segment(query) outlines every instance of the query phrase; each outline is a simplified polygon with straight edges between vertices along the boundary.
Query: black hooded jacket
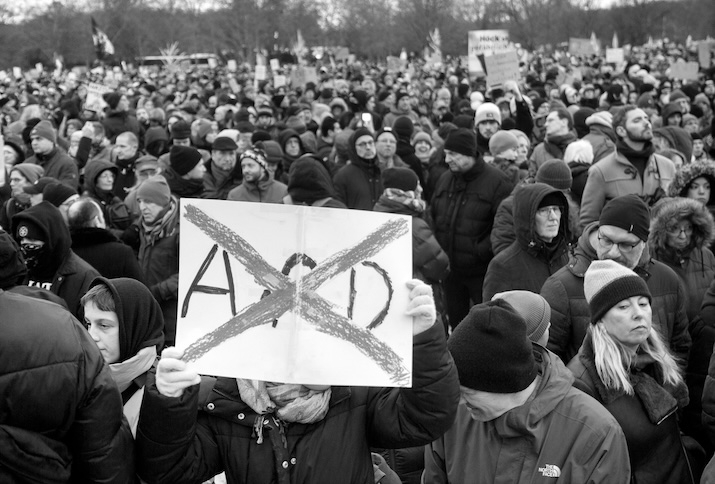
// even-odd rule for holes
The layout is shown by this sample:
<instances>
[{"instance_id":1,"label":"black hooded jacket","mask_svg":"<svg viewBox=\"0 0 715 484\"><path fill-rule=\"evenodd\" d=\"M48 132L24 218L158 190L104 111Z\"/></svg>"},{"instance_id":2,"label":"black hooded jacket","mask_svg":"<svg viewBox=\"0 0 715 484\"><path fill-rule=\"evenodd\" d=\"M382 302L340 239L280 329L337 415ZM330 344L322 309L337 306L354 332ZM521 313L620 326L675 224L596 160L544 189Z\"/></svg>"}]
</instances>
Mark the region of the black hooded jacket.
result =
<instances>
[{"instance_id":1,"label":"black hooded jacket","mask_svg":"<svg viewBox=\"0 0 715 484\"><path fill-rule=\"evenodd\" d=\"M377 158L366 160L358 156L355 147L356 140L363 136L372 134L365 128L359 128L350 137L348 148L350 163L337 172L333 180L337 194L337 198L349 208L353 208L372 211L383 191L381 179L381 171L377 164Z\"/></svg>"},{"instance_id":2,"label":"black hooded jacket","mask_svg":"<svg viewBox=\"0 0 715 484\"><path fill-rule=\"evenodd\" d=\"M336 194L328 169L319 161L309 154L297 160L292 164L289 178L288 193L292 204L301 204L313 206L319 206L335 208L347 208L344 204L335 198Z\"/></svg>"},{"instance_id":3,"label":"black hooded jacket","mask_svg":"<svg viewBox=\"0 0 715 484\"><path fill-rule=\"evenodd\" d=\"M92 279L100 274L71 250L71 236L58 209L48 202L42 202L21 212L13 217L13 233L17 234L19 226L24 222L28 222L39 228L42 233L42 240L46 242L44 251L40 256L36 267L28 271L29 280L28 284L45 288L64 299L69 309L73 314L77 315L80 306L79 301L87 290Z\"/></svg>"}]
</instances>

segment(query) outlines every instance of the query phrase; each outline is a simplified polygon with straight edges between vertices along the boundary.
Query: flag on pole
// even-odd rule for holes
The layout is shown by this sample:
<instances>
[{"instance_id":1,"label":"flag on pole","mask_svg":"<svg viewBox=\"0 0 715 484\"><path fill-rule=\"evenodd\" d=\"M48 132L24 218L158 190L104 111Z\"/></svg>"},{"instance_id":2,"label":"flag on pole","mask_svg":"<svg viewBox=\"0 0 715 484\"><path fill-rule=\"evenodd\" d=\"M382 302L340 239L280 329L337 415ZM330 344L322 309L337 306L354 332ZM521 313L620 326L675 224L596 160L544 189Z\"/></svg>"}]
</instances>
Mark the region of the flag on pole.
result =
<instances>
[{"instance_id":1,"label":"flag on pole","mask_svg":"<svg viewBox=\"0 0 715 484\"><path fill-rule=\"evenodd\" d=\"M98 28L95 18L91 17L92 31L92 38L98 60L103 60L109 56L114 55L115 51L112 43L104 32Z\"/></svg>"}]
</instances>

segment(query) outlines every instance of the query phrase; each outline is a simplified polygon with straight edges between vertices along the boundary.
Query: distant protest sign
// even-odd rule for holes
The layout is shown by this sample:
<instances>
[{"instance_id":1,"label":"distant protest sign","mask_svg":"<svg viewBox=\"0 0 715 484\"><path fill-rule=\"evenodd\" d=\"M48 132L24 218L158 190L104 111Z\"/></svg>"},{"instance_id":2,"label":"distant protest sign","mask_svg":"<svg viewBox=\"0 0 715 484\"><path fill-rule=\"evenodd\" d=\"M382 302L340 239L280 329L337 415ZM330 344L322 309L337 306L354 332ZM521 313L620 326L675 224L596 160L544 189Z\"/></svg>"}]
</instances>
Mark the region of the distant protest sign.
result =
<instances>
[{"instance_id":1,"label":"distant protest sign","mask_svg":"<svg viewBox=\"0 0 715 484\"><path fill-rule=\"evenodd\" d=\"M505 52L489 55L485 55L484 58L487 76L487 80L489 87L494 87L503 85L505 81L512 80L518 81L520 78L519 61L517 52L513 50Z\"/></svg>"},{"instance_id":2,"label":"distant protest sign","mask_svg":"<svg viewBox=\"0 0 715 484\"><path fill-rule=\"evenodd\" d=\"M279 70L280 68L280 63L279 59L275 58L270 59L270 65L271 71L275 72Z\"/></svg>"},{"instance_id":3,"label":"distant protest sign","mask_svg":"<svg viewBox=\"0 0 715 484\"><path fill-rule=\"evenodd\" d=\"M301 206L182 198L177 346L184 350L184 360L192 363L195 370L202 374L290 383L374 386L410 386L412 363L412 318L405 315L410 293L404 281L411 279L411 219L402 215Z\"/></svg>"},{"instance_id":4,"label":"distant protest sign","mask_svg":"<svg viewBox=\"0 0 715 484\"><path fill-rule=\"evenodd\" d=\"M573 55L580 56L590 56L596 54L596 50L591 39L589 38L569 38L569 53Z\"/></svg>"},{"instance_id":5,"label":"distant protest sign","mask_svg":"<svg viewBox=\"0 0 715 484\"><path fill-rule=\"evenodd\" d=\"M711 67L713 53L715 53L715 41L709 41L701 41L698 45L698 58L699 64L703 69L707 69Z\"/></svg>"},{"instance_id":6,"label":"distant protest sign","mask_svg":"<svg viewBox=\"0 0 715 484\"><path fill-rule=\"evenodd\" d=\"M102 112L106 104L102 96L108 92L112 92L112 88L103 84L95 83L87 83L87 96L84 105L84 109L91 110L97 112Z\"/></svg>"},{"instance_id":7,"label":"distant protest sign","mask_svg":"<svg viewBox=\"0 0 715 484\"><path fill-rule=\"evenodd\" d=\"M624 50L623 48L606 48L606 62L609 63L619 64L624 62L625 59Z\"/></svg>"},{"instance_id":8,"label":"distant protest sign","mask_svg":"<svg viewBox=\"0 0 715 484\"><path fill-rule=\"evenodd\" d=\"M265 65L256 65L255 68L255 80L260 81L265 80L267 77L267 70Z\"/></svg>"},{"instance_id":9,"label":"distant protest sign","mask_svg":"<svg viewBox=\"0 0 715 484\"><path fill-rule=\"evenodd\" d=\"M285 75L274 75L273 78L273 87L276 88L284 86L287 84L287 79Z\"/></svg>"},{"instance_id":10,"label":"distant protest sign","mask_svg":"<svg viewBox=\"0 0 715 484\"><path fill-rule=\"evenodd\" d=\"M509 32L506 30L477 30L468 32L468 64L470 73L484 72L484 67L481 57L505 51L509 49Z\"/></svg>"},{"instance_id":11,"label":"distant protest sign","mask_svg":"<svg viewBox=\"0 0 715 484\"><path fill-rule=\"evenodd\" d=\"M697 80L698 78L699 65L698 62L686 62L680 61L672 64L670 70L670 77L674 79L687 80Z\"/></svg>"}]
</instances>

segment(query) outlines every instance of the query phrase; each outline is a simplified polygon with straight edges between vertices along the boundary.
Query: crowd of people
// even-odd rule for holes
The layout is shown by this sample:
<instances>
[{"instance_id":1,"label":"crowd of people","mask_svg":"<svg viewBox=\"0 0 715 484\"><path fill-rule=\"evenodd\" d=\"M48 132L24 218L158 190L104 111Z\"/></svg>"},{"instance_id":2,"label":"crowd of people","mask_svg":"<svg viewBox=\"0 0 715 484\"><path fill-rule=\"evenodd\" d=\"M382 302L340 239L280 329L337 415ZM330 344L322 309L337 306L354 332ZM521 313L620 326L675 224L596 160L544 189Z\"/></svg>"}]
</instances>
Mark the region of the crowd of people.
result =
<instances>
[{"instance_id":1,"label":"crowd of people","mask_svg":"<svg viewBox=\"0 0 715 484\"><path fill-rule=\"evenodd\" d=\"M321 65L317 81L289 87L220 68L125 73L103 97L104 110L89 109L87 84L100 74L43 76L33 80L5 78L0 87L0 355L0 482L372 483L559 482L715 483L715 306L715 194L715 68L701 69L698 80L673 79L667 64L685 53L669 47L632 49L628 62L616 70L599 57L544 56L524 67L523 79L488 88L483 78L474 79L456 62L441 66L415 64L401 71L367 63ZM372 388L269 382L198 375L175 346L178 296L180 204L184 197L397 213L412 217L412 276L407 314L413 318L412 388Z\"/></svg>"}]
</instances>

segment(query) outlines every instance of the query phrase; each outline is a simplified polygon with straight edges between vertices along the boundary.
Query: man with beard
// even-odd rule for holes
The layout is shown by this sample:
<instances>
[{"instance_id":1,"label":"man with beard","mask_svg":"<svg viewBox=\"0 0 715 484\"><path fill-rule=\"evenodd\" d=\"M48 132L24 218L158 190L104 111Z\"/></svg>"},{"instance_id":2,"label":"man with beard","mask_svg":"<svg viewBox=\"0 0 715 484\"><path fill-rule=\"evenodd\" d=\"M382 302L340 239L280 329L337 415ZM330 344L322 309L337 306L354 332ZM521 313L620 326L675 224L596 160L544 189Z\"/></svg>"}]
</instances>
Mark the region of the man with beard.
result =
<instances>
[{"instance_id":1,"label":"man with beard","mask_svg":"<svg viewBox=\"0 0 715 484\"><path fill-rule=\"evenodd\" d=\"M81 298L89 287L90 282L100 274L71 250L71 236L59 210L49 202L44 201L27 209L13 217L13 232L24 256L28 271L28 285L41 287L50 291L65 300L69 309L73 314L78 315Z\"/></svg>"},{"instance_id":2,"label":"man with beard","mask_svg":"<svg viewBox=\"0 0 715 484\"><path fill-rule=\"evenodd\" d=\"M675 175L676 167L668 158L655 154L655 148L652 142L653 134L651 122L644 111L632 105L627 105L614 114L612 124L618 139L615 152L605 157L589 169L589 175L584 189L580 214L580 225L584 227L599 218L602 209L608 201L622 195L635 194L651 205L664 196Z\"/></svg>"},{"instance_id":3,"label":"man with beard","mask_svg":"<svg viewBox=\"0 0 715 484\"><path fill-rule=\"evenodd\" d=\"M563 108L555 108L550 111L546 118L545 125L545 137L544 141L535 147L532 153L529 163L530 170L535 174L539 167L548 160L555 159L563 159L566 148L569 144L577 140L577 136L573 130L573 118L567 109Z\"/></svg>"},{"instance_id":4,"label":"man with beard","mask_svg":"<svg viewBox=\"0 0 715 484\"><path fill-rule=\"evenodd\" d=\"M262 150L258 149L251 149L246 151L241 155L240 164L243 177L243 181L241 185L235 188L228 193L228 200L273 203L282 203L283 199L287 194L287 186L273 179L273 174L268 168L266 157Z\"/></svg>"},{"instance_id":5,"label":"man with beard","mask_svg":"<svg viewBox=\"0 0 715 484\"><path fill-rule=\"evenodd\" d=\"M571 262L546 280L541 290L541 294L549 304L552 310L549 341L547 347L567 363L576 355L591 323L591 313L584 295L584 276L592 261L610 259L632 270L645 280L652 296L653 327L659 332L683 370L687 367L691 339L688 329L688 319L686 311L687 300L682 284L674 271L666 265L649 257L644 251L648 240L650 222L648 206L636 195L630 194L615 198L605 205L598 220L588 225L579 239Z\"/></svg>"}]
</instances>

